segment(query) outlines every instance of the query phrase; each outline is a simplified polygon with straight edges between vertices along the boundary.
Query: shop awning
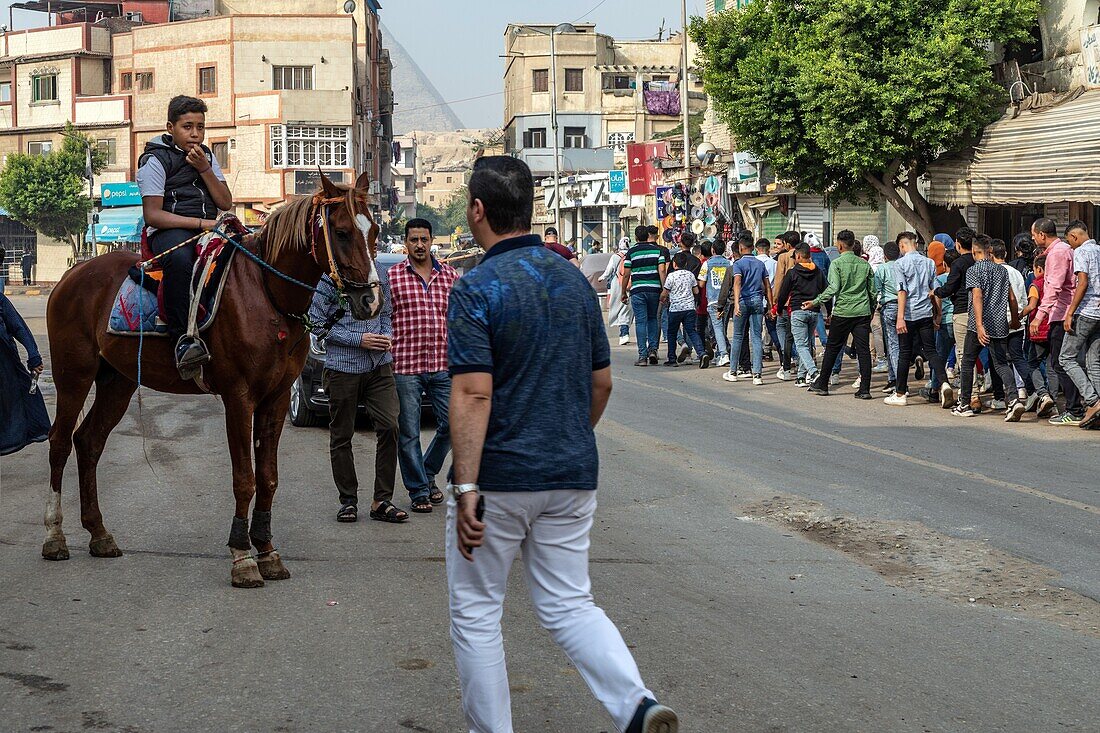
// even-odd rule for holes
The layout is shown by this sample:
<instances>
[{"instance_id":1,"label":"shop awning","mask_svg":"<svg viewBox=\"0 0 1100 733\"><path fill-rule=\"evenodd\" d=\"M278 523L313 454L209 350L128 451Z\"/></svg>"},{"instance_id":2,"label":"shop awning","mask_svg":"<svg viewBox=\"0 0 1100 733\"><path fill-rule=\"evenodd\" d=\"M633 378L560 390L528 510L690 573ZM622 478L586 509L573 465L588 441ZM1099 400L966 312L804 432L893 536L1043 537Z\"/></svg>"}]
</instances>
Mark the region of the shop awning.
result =
<instances>
[{"instance_id":1,"label":"shop awning","mask_svg":"<svg viewBox=\"0 0 1100 733\"><path fill-rule=\"evenodd\" d=\"M138 206L102 209L99 213L99 223L88 227L86 237L90 242L93 238L98 242L115 242L136 243L140 242L142 229L144 224L142 207Z\"/></svg>"},{"instance_id":2,"label":"shop awning","mask_svg":"<svg viewBox=\"0 0 1100 733\"><path fill-rule=\"evenodd\" d=\"M1018 112L1014 109L985 129L978 144L968 153L942 158L929 166L929 199L934 204L958 207L973 204L985 206L1074 201L1100 201L1100 90L1080 94L1062 103Z\"/></svg>"}]
</instances>

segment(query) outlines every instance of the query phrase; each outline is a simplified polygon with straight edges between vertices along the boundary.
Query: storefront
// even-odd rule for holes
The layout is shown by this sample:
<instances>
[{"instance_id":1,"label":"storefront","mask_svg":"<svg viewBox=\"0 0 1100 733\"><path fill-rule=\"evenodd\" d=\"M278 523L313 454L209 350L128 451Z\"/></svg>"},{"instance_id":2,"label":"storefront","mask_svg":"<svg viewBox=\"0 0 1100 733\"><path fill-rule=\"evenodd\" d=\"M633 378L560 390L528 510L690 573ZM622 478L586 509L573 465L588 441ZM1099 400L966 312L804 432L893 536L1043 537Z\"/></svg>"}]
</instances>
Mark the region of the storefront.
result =
<instances>
[{"instance_id":1,"label":"storefront","mask_svg":"<svg viewBox=\"0 0 1100 733\"><path fill-rule=\"evenodd\" d=\"M624 210L630 203L630 197L625 190L612 192L612 183L610 173L598 173L564 178L559 183L561 194L561 211L560 240L568 245L577 247L583 252L592 252L597 248L605 252L615 246L625 231L621 217ZM541 206L536 203L535 217L549 223L554 220L556 204L553 180L548 178L543 184L543 194Z\"/></svg>"},{"instance_id":2,"label":"storefront","mask_svg":"<svg viewBox=\"0 0 1100 733\"><path fill-rule=\"evenodd\" d=\"M140 193L135 182L115 184L101 184L101 208L88 228L86 234L86 244L95 243L95 255L118 249L139 250L144 222Z\"/></svg>"}]
</instances>

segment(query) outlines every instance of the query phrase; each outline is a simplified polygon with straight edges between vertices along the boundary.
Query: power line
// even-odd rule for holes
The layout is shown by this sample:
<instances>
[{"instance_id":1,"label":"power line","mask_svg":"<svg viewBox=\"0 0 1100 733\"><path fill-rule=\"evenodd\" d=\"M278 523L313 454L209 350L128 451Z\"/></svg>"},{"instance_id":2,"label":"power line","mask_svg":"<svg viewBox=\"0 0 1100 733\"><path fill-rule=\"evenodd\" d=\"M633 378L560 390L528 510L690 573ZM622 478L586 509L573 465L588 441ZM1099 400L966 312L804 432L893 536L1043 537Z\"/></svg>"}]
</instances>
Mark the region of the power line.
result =
<instances>
[{"instance_id":1,"label":"power line","mask_svg":"<svg viewBox=\"0 0 1100 733\"><path fill-rule=\"evenodd\" d=\"M466 98L446 101L440 103L412 108L395 110L399 112L404 113L434 108L492 97L506 94L509 90L505 90ZM533 87L529 86L521 87L515 91L524 91Z\"/></svg>"},{"instance_id":2,"label":"power line","mask_svg":"<svg viewBox=\"0 0 1100 733\"><path fill-rule=\"evenodd\" d=\"M590 15L603 5L607 0L601 0L595 6L583 15L574 20L573 22L578 22L584 19Z\"/></svg>"}]
</instances>

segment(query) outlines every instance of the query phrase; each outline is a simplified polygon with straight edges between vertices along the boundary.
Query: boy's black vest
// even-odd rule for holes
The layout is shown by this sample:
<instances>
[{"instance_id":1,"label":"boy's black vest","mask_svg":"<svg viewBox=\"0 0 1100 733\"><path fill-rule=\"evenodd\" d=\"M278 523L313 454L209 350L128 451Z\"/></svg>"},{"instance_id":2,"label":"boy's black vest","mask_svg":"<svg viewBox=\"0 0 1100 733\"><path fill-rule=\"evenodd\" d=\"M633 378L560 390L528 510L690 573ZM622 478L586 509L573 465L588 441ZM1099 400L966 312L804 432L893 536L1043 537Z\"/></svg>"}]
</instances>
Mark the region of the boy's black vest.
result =
<instances>
[{"instance_id":1,"label":"boy's black vest","mask_svg":"<svg viewBox=\"0 0 1100 733\"><path fill-rule=\"evenodd\" d=\"M218 210L199 172L186 161L186 152L176 146L168 133L164 135L147 143L144 151L139 160L139 168L152 157L159 161L165 172L165 187L163 203L163 210L182 216L210 219L217 219ZM200 146L208 160L212 160L212 152L204 144Z\"/></svg>"}]
</instances>

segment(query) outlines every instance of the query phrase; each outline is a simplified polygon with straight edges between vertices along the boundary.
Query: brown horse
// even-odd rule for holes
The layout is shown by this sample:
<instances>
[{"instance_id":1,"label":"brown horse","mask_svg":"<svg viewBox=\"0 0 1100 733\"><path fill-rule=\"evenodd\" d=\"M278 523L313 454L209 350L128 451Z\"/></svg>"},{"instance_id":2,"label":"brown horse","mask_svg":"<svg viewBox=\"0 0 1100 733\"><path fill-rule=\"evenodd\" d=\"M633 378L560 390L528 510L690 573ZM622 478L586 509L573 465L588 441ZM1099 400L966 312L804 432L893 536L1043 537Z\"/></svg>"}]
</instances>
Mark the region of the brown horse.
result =
<instances>
[{"instance_id":1,"label":"brown horse","mask_svg":"<svg viewBox=\"0 0 1100 733\"><path fill-rule=\"evenodd\" d=\"M268 581L290 577L271 540L270 513L278 481L278 446L290 398L290 385L303 369L307 349L299 347L305 325L291 316L305 314L312 300L311 291L282 279L238 252L229 274L217 318L204 335L213 359L205 368L205 383L224 402L236 505L228 544L232 555L231 581L236 587L259 587ZM64 466L76 444L82 525L91 535L89 550L94 557L119 557L122 553L104 525L98 502L96 468L108 436L124 416L137 386L138 338L108 334L107 326L115 295L137 255L115 251L73 267L62 279L47 302L47 321L57 399L56 419L50 435L51 486L45 517L47 536L41 554L50 561L70 557L62 530L61 494ZM322 190L314 197L291 202L272 214L257 237L258 256L279 272L313 286L328 272L347 296L353 316L362 319L376 316L382 305L378 274L373 261L378 229L366 206L366 173L349 189L338 187L322 176ZM179 394L199 394L197 384L179 379L168 338L146 338L142 350L142 385L158 391ZM94 402L77 429L77 420L93 383L96 387ZM247 512L255 495L256 500L250 527Z\"/></svg>"}]
</instances>

